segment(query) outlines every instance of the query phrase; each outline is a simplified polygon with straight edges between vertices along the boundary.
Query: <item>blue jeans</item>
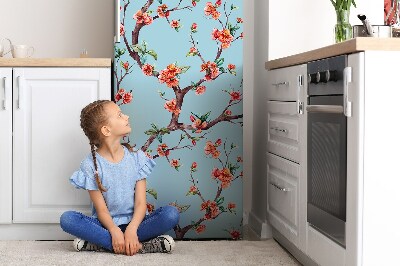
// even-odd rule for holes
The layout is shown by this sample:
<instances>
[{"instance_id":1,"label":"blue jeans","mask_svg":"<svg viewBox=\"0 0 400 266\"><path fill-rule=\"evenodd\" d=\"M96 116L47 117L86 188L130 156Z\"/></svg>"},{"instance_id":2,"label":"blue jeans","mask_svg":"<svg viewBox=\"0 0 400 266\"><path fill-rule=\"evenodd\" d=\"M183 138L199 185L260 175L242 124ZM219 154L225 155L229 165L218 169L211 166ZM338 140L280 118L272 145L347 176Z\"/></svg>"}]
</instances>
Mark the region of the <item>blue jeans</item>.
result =
<instances>
[{"instance_id":1,"label":"blue jeans","mask_svg":"<svg viewBox=\"0 0 400 266\"><path fill-rule=\"evenodd\" d=\"M62 214L60 218L60 225L63 230L68 233L89 242L100 246L108 250L113 251L112 244L112 238L110 232L104 227L102 225L98 219L90 217L75 211L67 211ZM165 206L157 209L150 214L145 216L138 228L137 233L140 242L149 240L165 233L177 225L179 221L179 213L176 207L170 206ZM128 224L124 224L119 226L123 233L124 232Z\"/></svg>"}]
</instances>

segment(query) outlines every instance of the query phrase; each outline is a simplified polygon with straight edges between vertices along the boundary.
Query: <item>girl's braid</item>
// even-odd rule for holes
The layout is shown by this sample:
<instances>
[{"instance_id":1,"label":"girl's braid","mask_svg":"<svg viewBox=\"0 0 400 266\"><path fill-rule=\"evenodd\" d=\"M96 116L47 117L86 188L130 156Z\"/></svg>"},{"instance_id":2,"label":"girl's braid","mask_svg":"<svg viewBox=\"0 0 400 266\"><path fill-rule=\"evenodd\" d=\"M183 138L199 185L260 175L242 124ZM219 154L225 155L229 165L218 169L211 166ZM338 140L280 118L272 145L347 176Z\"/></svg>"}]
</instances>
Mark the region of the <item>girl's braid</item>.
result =
<instances>
[{"instance_id":1,"label":"girl's braid","mask_svg":"<svg viewBox=\"0 0 400 266\"><path fill-rule=\"evenodd\" d=\"M100 131L101 127L107 120L104 110L104 104L112 102L108 100L99 100L94 102L93 102L88 105L82 109L80 119L80 124L85 134L88 138L90 143L92 156L95 168L95 174L96 182L100 191L103 192L107 191L101 182L99 177L97 164L96 157L96 147L98 148L101 144Z\"/></svg>"}]
</instances>

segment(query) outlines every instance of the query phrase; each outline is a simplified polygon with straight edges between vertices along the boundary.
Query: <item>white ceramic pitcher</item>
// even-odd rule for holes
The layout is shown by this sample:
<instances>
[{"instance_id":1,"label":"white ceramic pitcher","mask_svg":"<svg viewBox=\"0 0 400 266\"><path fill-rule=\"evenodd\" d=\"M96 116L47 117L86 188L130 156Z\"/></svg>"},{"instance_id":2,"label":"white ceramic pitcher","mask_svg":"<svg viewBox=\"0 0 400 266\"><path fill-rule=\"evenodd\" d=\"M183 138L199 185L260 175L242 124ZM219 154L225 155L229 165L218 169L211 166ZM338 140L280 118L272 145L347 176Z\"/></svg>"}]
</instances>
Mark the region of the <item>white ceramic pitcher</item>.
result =
<instances>
[{"instance_id":1,"label":"white ceramic pitcher","mask_svg":"<svg viewBox=\"0 0 400 266\"><path fill-rule=\"evenodd\" d=\"M0 57L2 57L7 54L11 51L11 46L12 44L10 39L6 38L2 38L1 40L0 38ZM5 51L5 46L3 45L4 41L8 41L9 45L9 49L7 52L3 52Z\"/></svg>"}]
</instances>

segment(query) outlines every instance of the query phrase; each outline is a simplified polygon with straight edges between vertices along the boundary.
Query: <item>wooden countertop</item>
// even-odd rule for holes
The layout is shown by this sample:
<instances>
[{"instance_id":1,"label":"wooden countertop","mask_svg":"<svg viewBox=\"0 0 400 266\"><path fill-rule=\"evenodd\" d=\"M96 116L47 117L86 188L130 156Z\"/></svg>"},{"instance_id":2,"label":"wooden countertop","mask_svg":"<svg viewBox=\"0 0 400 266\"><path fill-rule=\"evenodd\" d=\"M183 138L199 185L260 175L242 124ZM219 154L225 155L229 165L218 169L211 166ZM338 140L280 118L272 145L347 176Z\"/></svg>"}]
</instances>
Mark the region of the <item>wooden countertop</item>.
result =
<instances>
[{"instance_id":1,"label":"wooden countertop","mask_svg":"<svg viewBox=\"0 0 400 266\"><path fill-rule=\"evenodd\" d=\"M341 43L335 44L317 49L302 53L269 61L265 62L265 68L269 70L284 67L301 64L307 62L316 60L345 54L349 54L362 51L370 50L393 51L400 51L400 38L382 38L362 37L358 37Z\"/></svg>"},{"instance_id":2,"label":"wooden countertop","mask_svg":"<svg viewBox=\"0 0 400 266\"><path fill-rule=\"evenodd\" d=\"M0 58L0 67L111 67L111 58Z\"/></svg>"}]
</instances>

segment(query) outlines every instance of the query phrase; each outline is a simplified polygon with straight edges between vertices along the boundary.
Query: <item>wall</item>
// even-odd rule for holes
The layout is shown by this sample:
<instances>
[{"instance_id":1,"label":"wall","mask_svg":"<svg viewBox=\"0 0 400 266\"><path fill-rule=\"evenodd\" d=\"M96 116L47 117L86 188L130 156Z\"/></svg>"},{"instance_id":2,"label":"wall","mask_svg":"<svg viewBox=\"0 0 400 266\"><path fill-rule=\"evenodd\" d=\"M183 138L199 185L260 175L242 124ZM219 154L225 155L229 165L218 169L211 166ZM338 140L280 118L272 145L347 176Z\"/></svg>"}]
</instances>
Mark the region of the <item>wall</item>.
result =
<instances>
[{"instance_id":1,"label":"wall","mask_svg":"<svg viewBox=\"0 0 400 266\"><path fill-rule=\"evenodd\" d=\"M0 0L1 13L0 20L0 38L8 37L15 44L27 44L33 46L35 49L34 57L78 57L82 49L87 48L90 57L112 57L113 53L114 19L114 0L55 0L15 0L11 1L7 0Z\"/></svg>"},{"instance_id":2,"label":"wall","mask_svg":"<svg viewBox=\"0 0 400 266\"><path fill-rule=\"evenodd\" d=\"M309 0L291 1L269 0L269 11L267 11L269 15L269 50L268 59L270 60L294 54L333 44L334 42L334 26L336 23L336 16L334 8L329 0ZM382 25L384 20L383 15L383 4L384 0L356 0L357 8L352 7L350 15L350 21L351 25L362 24L360 20L357 18L357 14L365 14L372 24Z\"/></svg>"}]
</instances>

